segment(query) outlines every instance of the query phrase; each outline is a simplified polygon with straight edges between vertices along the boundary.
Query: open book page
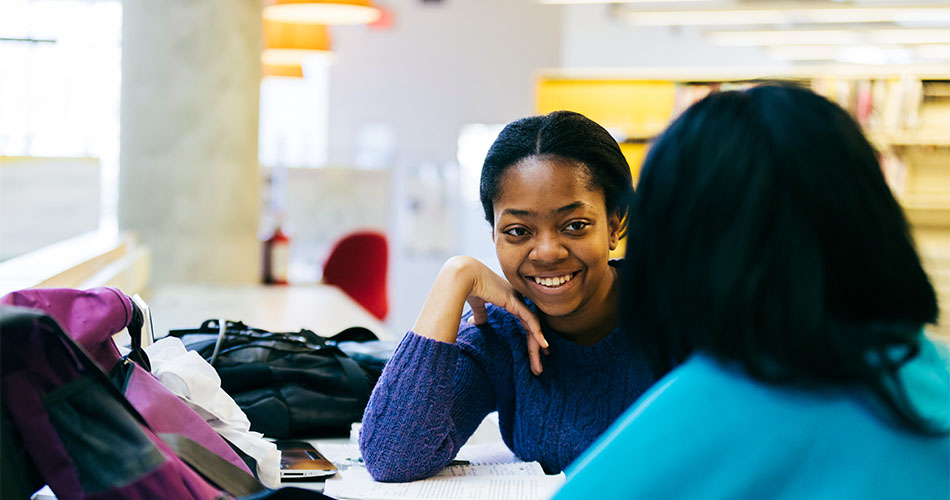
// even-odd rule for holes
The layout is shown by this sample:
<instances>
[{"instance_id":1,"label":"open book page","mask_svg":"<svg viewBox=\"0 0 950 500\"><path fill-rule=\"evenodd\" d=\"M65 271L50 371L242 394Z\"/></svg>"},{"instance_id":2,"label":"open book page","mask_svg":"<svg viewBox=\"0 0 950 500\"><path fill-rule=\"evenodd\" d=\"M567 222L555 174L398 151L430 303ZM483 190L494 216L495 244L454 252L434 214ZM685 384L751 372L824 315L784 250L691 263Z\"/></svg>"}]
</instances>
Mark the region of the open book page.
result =
<instances>
[{"instance_id":1,"label":"open book page","mask_svg":"<svg viewBox=\"0 0 950 500\"><path fill-rule=\"evenodd\" d=\"M329 444L318 444L319 451L342 470L337 479L330 479L325 484L324 493L334 498L358 500L389 500L413 498L435 500L539 500L548 498L564 483L564 475L547 476L538 462L524 462L517 458L500 440L496 442L464 445L456 458L469 463L446 467L433 478L405 483L382 483L374 481L361 462L357 445L353 443Z\"/></svg>"},{"instance_id":2,"label":"open book page","mask_svg":"<svg viewBox=\"0 0 950 500\"><path fill-rule=\"evenodd\" d=\"M445 468L433 477L493 477L516 476L522 477L527 476L545 476L544 472L538 462L522 462L520 463L494 464L467 464L450 466Z\"/></svg>"},{"instance_id":3,"label":"open book page","mask_svg":"<svg viewBox=\"0 0 950 500\"><path fill-rule=\"evenodd\" d=\"M435 500L542 500L550 497L564 482L564 474L553 476L537 475L533 466L522 468L525 464L456 466L464 468L471 475L438 475L432 478L405 483L384 483L373 481L364 468L354 467L341 473L342 478L327 480L323 493L335 498L358 500L393 500L409 498Z\"/></svg>"}]
</instances>

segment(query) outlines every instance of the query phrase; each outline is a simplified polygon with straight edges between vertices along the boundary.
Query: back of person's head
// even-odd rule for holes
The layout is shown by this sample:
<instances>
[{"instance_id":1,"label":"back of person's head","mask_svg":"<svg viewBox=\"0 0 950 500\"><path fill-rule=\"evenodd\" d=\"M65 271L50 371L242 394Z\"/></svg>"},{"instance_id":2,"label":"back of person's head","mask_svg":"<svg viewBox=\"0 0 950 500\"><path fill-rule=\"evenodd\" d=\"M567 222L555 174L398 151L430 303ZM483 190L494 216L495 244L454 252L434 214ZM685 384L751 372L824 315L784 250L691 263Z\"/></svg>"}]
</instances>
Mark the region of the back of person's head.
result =
<instances>
[{"instance_id":1,"label":"back of person's head","mask_svg":"<svg viewBox=\"0 0 950 500\"><path fill-rule=\"evenodd\" d=\"M480 196L486 219L490 224L494 224L493 202L500 194L500 180L507 169L526 158L534 156L556 156L575 162L589 173L591 188L603 191L608 214L618 213L622 218L626 214L629 194L632 190L632 179L629 166L616 141L602 126L578 113L566 111L557 111L546 115L524 118L508 124L497 137L487 154L481 173Z\"/></svg>"},{"instance_id":2,"label":"back of person's head","mask_svg":"<svg viewBox=\"0 0 950 500\"><path fill-rule=\"evenodd\" d=\"M656 141L645 161L629 217L628 253L624 268L622 316L628 332L660 374L698 350L722 360L738 362L751 376L771 382L808 385L833 384L866 384L913 427L913 414L902 410L900 399L885 394L884 388L900 364L916 354L923 324L936 321L936 296L919 261L904 215L883 177L875 151L846 110L803 88L772 85L710 95L681 114ZM894 349L906 355L891 363Z\"/></svg>"}]
</instances>

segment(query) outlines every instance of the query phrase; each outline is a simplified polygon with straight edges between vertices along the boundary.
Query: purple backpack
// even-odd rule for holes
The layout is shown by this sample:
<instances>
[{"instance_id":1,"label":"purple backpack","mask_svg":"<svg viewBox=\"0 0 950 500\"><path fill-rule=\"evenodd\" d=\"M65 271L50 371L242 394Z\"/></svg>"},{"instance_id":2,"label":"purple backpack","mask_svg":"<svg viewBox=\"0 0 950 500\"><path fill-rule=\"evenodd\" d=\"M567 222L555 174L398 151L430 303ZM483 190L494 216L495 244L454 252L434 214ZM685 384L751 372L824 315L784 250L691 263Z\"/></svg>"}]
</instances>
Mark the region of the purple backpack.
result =
<instances>
[{"instance_id":1,"label":"purple backpack","mask_svg":"<svg viewBox=\"0 0 950 500\"><path fill-rule=\"evenodd\" d=\"M0 397L14 432L4 431L4 438L14 434L21 442L28 459L61 500L126 498L131 499L165 498L210 500L230 495L247 495L262 490L241 458L207 423L137 363L120 355L111 336L129 325L137 311L127 296L112 287L83 291L67 289L35 289L11 293L0 300Z\"/></svg>"}]
</instances>

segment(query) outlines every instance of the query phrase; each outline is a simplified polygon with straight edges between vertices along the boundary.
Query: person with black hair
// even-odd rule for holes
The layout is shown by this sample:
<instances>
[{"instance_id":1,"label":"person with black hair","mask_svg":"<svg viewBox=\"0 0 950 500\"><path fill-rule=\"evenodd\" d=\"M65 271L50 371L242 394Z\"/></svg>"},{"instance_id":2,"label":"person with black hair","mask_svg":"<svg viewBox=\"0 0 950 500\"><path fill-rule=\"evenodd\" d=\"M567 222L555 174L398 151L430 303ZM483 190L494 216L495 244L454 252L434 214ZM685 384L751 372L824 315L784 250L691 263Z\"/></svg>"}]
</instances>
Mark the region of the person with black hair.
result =
<instances>
[{"instance_id":1,"label":"person with black hair","mask_svg":"<svg viewBox=\"0 0 950 500\"><path fill-rule=\"evenodd\" d=\"M656 374L668 373L567 470L568 481L555 499L595 498L777 498L946 499L950 493L950 378L946 346L928 341L921 329L938 318L936 295L919 261L903 212L886 184L875 152L852 117L832 102L808 90L782 85L765 86L713 94L689 108L657 139L646 159L629 214L630 239L624 266L620 311L625 331Z\"/></svg>"},{"instance_id":2,"label":"person with black hair","mask_svg":"<svg viewBox=\"0 0 950 500\"><path fill-rule=\"evenodd\" d=\"M618 264L608 259L624 232L626 205L632 186L630 169L615 140L599 125L577 113L559 112L515 121L504 128L488 152L482 168L480 192L486 220L490 223L503 278L475 259L463 256L450 258L438 274L412 330L407 333L378 381L364 415L360 438L361 454L372 477L382 481L408 481L432 475L449 463L486 415L497 409L502 440L522 459L539 462L548 471L559 472L576 457L655 380L642 361L621 354L629 350L626 337L617 327ZM463 317L464 303L469 302L473 312ZM542 370L540 348L546 353Z\"/></svg>"}]
</instances>

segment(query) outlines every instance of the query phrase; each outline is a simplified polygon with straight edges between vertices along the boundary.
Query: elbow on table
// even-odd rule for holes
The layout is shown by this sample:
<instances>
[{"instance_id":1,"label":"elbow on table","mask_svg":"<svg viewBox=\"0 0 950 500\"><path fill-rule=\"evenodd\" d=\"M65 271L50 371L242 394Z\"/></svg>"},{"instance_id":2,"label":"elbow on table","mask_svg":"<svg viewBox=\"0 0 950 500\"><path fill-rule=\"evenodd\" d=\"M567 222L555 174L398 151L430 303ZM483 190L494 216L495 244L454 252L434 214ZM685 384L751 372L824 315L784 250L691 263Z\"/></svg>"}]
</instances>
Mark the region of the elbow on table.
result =
<instances>
[{"instance_id":1,"label":"elbow on table","mask_svg":"<svg viewBox=\"0 0 950 500\"><path fill-rule=\"evenodd\" d=\"M409 457L401 457L396 454L393 457L383 453L370 458L371 455L364 454L364 460L367 470L374 480L381 482L407 482L422 479L433 476L441 467L426 466L423 464L414 463Z\"/></svg>"},{"instance_id":2,"label":"elbow on table","mask_svg":"<svg viewBox=\"0 0 950 500\"><path fill-rule=\"evenodd\" d=\"M427 462L422 453L406 445L408 443L390 443L390 447L384 444L374 443L372 439L360 439L361 454L367 470L374 480L382 482L407 482L430 477L439 471L444 464L436 464L431 459Z\"/></svg>"}]
</instances>

